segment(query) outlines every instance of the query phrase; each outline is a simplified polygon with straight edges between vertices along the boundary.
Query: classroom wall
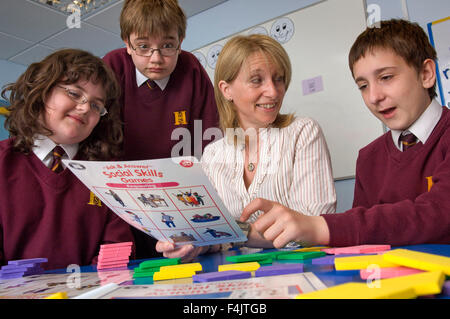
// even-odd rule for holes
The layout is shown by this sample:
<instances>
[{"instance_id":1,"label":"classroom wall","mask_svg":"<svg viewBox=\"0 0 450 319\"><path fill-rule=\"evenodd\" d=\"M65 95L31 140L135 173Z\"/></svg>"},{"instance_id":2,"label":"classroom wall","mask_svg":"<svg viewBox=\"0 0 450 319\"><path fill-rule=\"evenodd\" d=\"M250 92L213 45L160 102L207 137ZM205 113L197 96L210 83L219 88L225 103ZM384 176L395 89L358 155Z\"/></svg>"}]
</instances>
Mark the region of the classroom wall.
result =
<instances>
[{"instance_id":1,"label":"classroom wall","mask_svg":"<svg viewBox=\"0 0 450 319\"><path fill-rule=\"evenodd\" d=\"M281 1L265 0L231 0L194 16L188 19L187 36L183 44L183 49L191 51L261 23L300 9L321 1L313 1L285 0ZM426 23L448 16L450 9L450 0L433 0L429 1L419 0L366 0L366 5L377 4L380 8L381 19L402 18L408 18L412 21L417 22L426 30ZM353 200L354 184L354 179L335 181L337 197L337 211L341 212L351 208ZM217 19L217 16L229 16L231 19ZM341 1L345 6L345 0Z\"/></svg>"},{"instance_id":2,"label":"classroom wall","mask_svg":"<svg viewBox=\"0 0 450 319\"><path fill-rule=\"evenodd\" d=\"M17 64L4 60L0 59L0 88L9 83L13 82L26 70L25 66ZM8 138L8 132L4 128L4 116L0 115L0 140Z\"/></svg>"}]
</instances>

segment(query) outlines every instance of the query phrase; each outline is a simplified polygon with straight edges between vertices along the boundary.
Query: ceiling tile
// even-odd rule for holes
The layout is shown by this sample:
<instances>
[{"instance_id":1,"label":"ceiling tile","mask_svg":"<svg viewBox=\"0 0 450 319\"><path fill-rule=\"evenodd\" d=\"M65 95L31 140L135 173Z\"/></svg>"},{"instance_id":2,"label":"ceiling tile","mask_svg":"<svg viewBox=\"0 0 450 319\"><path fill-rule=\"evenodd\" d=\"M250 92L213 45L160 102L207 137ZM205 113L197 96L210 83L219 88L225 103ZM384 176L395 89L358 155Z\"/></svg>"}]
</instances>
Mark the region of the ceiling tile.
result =
<instances>
[{"instance_id":1,"label":"ceiling tile","mask_svg":"<svg viewBox=\"0 0 450 319\"><path fill-rule=\"evenodd\" d=\"M124 46L122 41L119 36L82 22L80 28L76 28L68 29L42 42L43 44L56 49L63 48L76 48L88 51L98 56L102 56L112 50Z\"/></svg>"},{"instance_id":2,"label":"ceiling tile","mask_svg":"<svg viewBox=\"0 0 450 319\"><path fill-rule=\"evenodd\" d=\"M2 14L0 21L0 31L29 41L38 42L66 28L66 16L50 9L45 8L44 6L23 0L1 0L0 5L0 10Z\"/></svg>"},{"instance_id":3,"label":"ceiling tile","mask_svg":"<svg viewBox=\"0 0 450 319\"><path fill-rule=\"evenodd\" d=\"M229 1L227 0L178 0L180 7L182 7L187 17L190 17L201 12L216 6L224 2Z\"/></svg>"},{"instance_id":4,"label":"ceiling tile","mask_svg":"<svg viewBox=\"0 0 450 319\"><path fill-rule=\"evenodd\" d=\"M0 49L0 58L24 65L40 60L56 49L69 47L87 50L98 56L102 56L112 50L124 46L120 36L119 16L123 5L123 0L119 1L84 18L80 28L68 28L67 23L68 16L45 5L26 0L0 0L0 10L3 14L0 20L0 41L2 45ZM227 1L228 0L179 0L180 5L189 17Z\"/></svg>"},{"instance_id":5,"label":"ceiling tile","mask_svg":"<svg viewBox=\"0 0 450 319\"><path fill-rule=\"evenodd\" d=\"M123 4L123 1L119 1L106 9L99 12L90 16L84 20L90 24L97 26L106 30L114 33L120 35L120 30L119 19Z\"/></svg>"},{"instance_id":6,"label":"ceiling tile","mask_svg":"<svg viewBox=\"0 0 450 319\"><path fill-rule=\"evenodd\" d=\"M0 43L3 43L0 47L0 59L8 59L29 47L33 45L33 43L31 42L14 37L10 36L6 34L0 33Z\"/></svg>"},{"instance_id":7,"label":"ceiling tile","mask_svg":"<svg viewBox=\"0 0 450 319\"><path fill-rule=\"evenodd\" d=\"M40 45L36 45L28 49L8 60L15 63L24 65L28 65L32 63L40 61L45 57L54 51L53 49Z\"/></svg>"}]
</instances>

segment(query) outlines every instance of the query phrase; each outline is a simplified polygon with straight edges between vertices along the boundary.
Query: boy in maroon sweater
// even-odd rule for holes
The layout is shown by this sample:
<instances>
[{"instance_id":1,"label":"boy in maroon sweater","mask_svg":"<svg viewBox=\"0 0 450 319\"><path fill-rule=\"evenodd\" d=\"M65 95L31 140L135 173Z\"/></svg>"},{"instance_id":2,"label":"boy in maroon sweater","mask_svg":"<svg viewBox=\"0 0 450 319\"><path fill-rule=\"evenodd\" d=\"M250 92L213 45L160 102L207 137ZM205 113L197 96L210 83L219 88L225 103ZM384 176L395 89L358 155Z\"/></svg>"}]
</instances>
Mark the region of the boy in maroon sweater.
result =
<instances>
[{"instance_id":1,"label":"boy in maroon sweater","mask_svg":"<svg viewBox=\"0 0 450 319\"><path fill-rule=\"evenodd\" d=\"M12 260L42 257L49 261L43 266L48 269L63 268L71 264L88 265L96 261L101 244L133 241L128 224L121 220L96 198L63 164L60 159L107 160L119 157L122 134L119 115L120 111L117 101L120 91L113 72L98 58L85 51L68 49L57 51L38 63L33 63L16 82L7 86L2 93L3 98L10 91L10 113L4 123L12 138L0 142L0 265Z\"/></svg>"},{"instance_id":2,"label":"boy in maroon sweater","mask_svg":"<svg viewBox=\"0 0 450 319\"><path fill-rule=\"evenodd\" d=\"M115 50L105 55L104 60L114 70L122 88L121 102L124 127L124 160L136 160L166 158L174 156L195 156L200 158L204 147L210 142L210 137L203 138L206 129L218 127L218 116L213 87L208 75L199 62L192 54L181 50L181 46L186 30L186 17L176 0L125 0L120 17L121 36L127 47ZM137 246L136 258L155 257L155 240L140 231L133 228ZM219 128L213 132L221 134Z\"/></svg>"},{"instance_id":3,"label":"boy in maroon sweater","mask_svg":"<svg viewBox=\"0 0 450 319\"><path fill-rule=\"evenodd\" d=\"M317 216L305 216L279 204L262 199L256 199L244 209L240 220L245 221L256 209L266 212L254 224L255 228L278 247L282 247L289 242L295 240L307 245L318 245L343 246L365 244L380 244L405 245L425 243L450 243L450 113L447 108L443 108L434 100L436 79L435 66L436 52L430 44L426 35L419 25L401 20L381 21L381 27L367 28L355 41L349 55L349 65L356 83L369 110L391 130L360 150L356 166L356 179L353 208L343 213ZM410 141L403 140L410 137Z\"/></svg>"},{"instance_id":4,"label":"boy in maroon sweater","mask_svg":"<svg viewBox=\"0 0 450 319\"><path fill-rule=\"evenodd\" d=\"M209 138L203 141L203 132L210 127L218 127L218 115L211 81L200 63L191 53L181 50L181 45L185 36L186 26L186 17L176 0L126 0L120 18L121 36L127 47L107 53L103 59L115 72L123 91L121 99L123 109L124 131L124 160L133 160L167 158L172 156L187 156L194 155L200 158L203 146L210 142ZM194 131L195 119L197 130Z\"/></svg>"}]
</instances>

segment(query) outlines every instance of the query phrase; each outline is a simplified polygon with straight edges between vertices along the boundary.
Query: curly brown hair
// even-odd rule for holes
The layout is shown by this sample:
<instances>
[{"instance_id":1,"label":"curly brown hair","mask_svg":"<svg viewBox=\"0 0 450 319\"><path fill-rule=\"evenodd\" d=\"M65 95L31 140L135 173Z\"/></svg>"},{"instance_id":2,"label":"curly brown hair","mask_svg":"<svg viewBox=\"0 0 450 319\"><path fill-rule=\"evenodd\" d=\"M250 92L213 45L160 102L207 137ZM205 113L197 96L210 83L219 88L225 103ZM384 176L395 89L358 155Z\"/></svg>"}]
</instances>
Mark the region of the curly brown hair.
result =
<instances>
[{"instance_id":1,"label":"curly brown hair","mask_svg":"<svg viewBox=\"0 0 450 319\"><path fill-rule=\"evenodd\" d=\"M102 116L88 138L79 143L77 158L88 160L107 160L120 158L123 133L120 110L119 99L121 92L114 73L101 59L88 52L76 49L62 49L49 55L40 62L31 64L15 83L8 84L3 88L1 96L10 101L10 112L5 121L5 128L9 131L15 150L28 154L32 149L37 134L49 136L53 134L51 130L45 126L41 119L45 108L45 100L57 84L73 84L81 80L85 80L102 85L105 92L106 100L105 106L108 112L105 116ZM9 97L6 92L10 92Z\"/></svg>"}]
</instances>

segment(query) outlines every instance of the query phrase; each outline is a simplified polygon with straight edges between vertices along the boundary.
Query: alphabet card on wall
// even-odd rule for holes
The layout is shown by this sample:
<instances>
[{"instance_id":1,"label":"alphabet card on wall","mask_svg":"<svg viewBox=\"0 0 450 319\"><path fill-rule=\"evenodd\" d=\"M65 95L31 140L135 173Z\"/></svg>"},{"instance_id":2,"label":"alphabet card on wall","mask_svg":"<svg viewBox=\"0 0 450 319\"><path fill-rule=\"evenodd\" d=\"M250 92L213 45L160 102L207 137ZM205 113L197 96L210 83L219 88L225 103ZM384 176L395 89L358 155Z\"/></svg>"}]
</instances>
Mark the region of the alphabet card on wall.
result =
<instances>
[{"instance_id":1,"label":"alphabet card on wall","mask_svg":"<svg viewBox=\"0 0 450 319\"><path fill-rule=\"evenodd\" d=\"M194 157L178 157L174 158L140 161L112 162L80 161L64 160L65 165L92 191L89 203L100 205L105 204L121 218L134 227L159 240L172 242L179 246L190 244L197 246L246 241L247 239L225 206L203 171L199 162ZM99 199L92 199L94 195Z\"/></svg>"}]
</instances>

